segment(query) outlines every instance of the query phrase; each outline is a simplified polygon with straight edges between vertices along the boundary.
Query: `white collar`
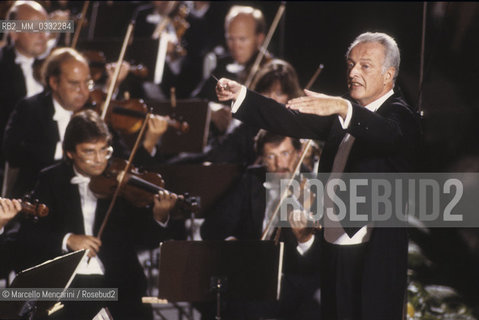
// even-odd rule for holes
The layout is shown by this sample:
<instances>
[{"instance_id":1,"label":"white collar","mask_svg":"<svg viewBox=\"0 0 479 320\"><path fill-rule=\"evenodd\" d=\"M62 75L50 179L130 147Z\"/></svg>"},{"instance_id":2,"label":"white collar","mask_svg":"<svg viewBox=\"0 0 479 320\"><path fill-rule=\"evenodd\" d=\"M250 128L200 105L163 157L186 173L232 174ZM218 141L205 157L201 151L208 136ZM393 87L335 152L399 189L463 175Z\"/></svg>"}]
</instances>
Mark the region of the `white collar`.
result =
<instances>
[{"instance_id":1,"label":"white collar","mask_svg":"<svg viewBox=\"0 0 479 320\"><path fill-rule=\"evenodd\" d=\"M80 173L76 168L74 164L72 164L73 166L73 170L75 174L75 176L73 176L70 182L73 184L81 184L85 183L87 184L90 182L91 178Z\"/></svg>"},{"instance_id":2,"label":"white collar","mask_svg":"<svg viewBox=\"0 0 479 320\"><path fill-rule=\"evenodd\" d=\"M373 112L377 111L382 104L391 96L395 93L394 92L392 88L391 90L387 92L387 93L364 107Z\"/></svg>"},{"instance_id":3,"label":"white collar","mask_svg":"<svg viewBox=\"0 0 479 320\"><path fill-rule=\"evenodd\" d=\"M74 112L64 109L61 105L56 99L52 97L53 101L53 104L55 112L53 116L53 119L57 121L65 120L69 121L73 113Z\"/></svg>"},{"instance_id":4,"label":"white collar","mask_svg":"<svg viewBox=\"0 0 479 320\"><path fill-rule=\"evenodd\" d=\"M18 64L27 64L32 65L34 62L35 58L31 57L28 57L22 54L16 49L15 50L16 57L15 59L15 63Z\"/></svg>"}]
</instances>

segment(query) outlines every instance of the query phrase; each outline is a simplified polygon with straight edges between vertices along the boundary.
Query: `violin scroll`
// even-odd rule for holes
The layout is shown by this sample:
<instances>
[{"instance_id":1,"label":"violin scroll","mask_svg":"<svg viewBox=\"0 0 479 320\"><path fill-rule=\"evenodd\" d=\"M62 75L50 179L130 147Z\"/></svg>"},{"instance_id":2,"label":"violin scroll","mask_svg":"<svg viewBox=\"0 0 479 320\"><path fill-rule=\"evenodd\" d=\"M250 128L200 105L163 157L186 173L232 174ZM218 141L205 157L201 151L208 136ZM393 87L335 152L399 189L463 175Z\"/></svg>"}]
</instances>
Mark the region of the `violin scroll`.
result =
<instances>
[{"instance_id":1,"label":"violin scroll","mask_svg":"<svg viewBox=\"0 0 479 320\"><path fill-rule=\"evenodd\" d=\"M31 202L27 200L22 200L20 203L22 207L21 213L22 212L36 218L42 218L47 216L49 212L49 209L45 204L41 203L40 204L38 200L35 200Z\"/></svg>"}]
</instances>

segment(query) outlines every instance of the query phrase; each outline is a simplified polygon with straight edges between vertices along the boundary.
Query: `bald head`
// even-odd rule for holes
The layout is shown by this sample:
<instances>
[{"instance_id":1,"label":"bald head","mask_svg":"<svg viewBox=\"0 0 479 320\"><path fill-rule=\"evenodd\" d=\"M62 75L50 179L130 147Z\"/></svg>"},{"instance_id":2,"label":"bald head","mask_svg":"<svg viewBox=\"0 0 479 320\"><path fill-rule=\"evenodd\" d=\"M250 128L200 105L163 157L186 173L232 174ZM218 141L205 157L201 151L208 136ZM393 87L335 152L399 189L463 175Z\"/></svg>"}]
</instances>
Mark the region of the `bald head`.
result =
<instances>
[{"instance_id":1,"label":"bald head","mask_svg":"<svg viewBox=\"0 0 479 320\"><path fill-rule=\"evenodd\" d=\"M18 52L28 57L36 57L44 53L47 47L47 36L45 33L21 32L11 32L9 36ZM7 20L31 20L36 21L47 20L48 16L46 10L38 3L34 1L16 1L7 14Z\"/></svg>"},{"instance_id":2,"label":"bald head","mask_svg":"<svg viewBox=\"0 0 479 320\"><path fill-rule=\"evenodd\" d=\"M240 64L245 64L250 61L261 45L264 39L264 21L263 16L259 10L247 7L234 6L227 15L225 22L226 40L229 51L235 61Z\"/></svg>"}]
</instances>

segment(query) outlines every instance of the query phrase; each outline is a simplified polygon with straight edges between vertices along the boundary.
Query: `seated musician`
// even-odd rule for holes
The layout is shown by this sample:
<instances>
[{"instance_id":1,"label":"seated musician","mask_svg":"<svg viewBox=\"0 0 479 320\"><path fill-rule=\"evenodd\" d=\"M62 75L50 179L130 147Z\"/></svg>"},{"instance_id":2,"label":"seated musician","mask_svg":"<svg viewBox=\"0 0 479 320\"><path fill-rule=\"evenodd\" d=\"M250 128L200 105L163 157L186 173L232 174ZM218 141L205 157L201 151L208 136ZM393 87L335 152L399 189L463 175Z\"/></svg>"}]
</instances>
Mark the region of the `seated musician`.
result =
<instances>
[{"instance_id":1,"label":"seated musician","mask_svg":"<svg viewBox=\"0 0 479 320\"><path fill-rule=\"evenodd\" d=\"M150 248L157 247L160 241L168 237L169 228L165 227L169 217L169 212L176 203L177 196L166 191L156 195L151 208L136 208L121 197L116 202L100 239L97 235L111 201L92 192L89 187L89 182L95 177L103 173L108 164L108 160L112 153L111 147L112 137L106 125L96 112L88 109L74 115L66 128L63 147L66 156L64 160L42 171L34 191L34 196L50 208L49 215L35 223L24 222L18 237L22 248L22 253L28 254L29 263L34 264L60 255L66 252L82 249L89 249L88 256L91 260L82 261L71 287L119 288L119 301L106 305L110 310L114 319L148 319L152 318L151 309L142 305L141 298L146 292L146 279L136 254L135 248ZM59 311L57 316L62 319L91 319L105 304L101 301L87 303L76 301L66 303L64 310Z\"/></svg>"},{"instance_id":2,"label":"seated musician","mask_svg":"<svg viewBox=\"0 0 479 320\"><path fill-rule=\"evenodd\" d=\"M279 196L279 188L271 183L265 184L266 178L266 173L292 173L298 160L302 145L298 139L283 136L260 130L256 138L256 148L264 166L250 166L237 186L232 189L217 205L215 209L207 216L201 228L201 234L204 239L222 240L227 239L251 240L260 239L270 220L275 206L275 201ZM285 242L284 273L282 292L278 305L245 303L239 306L232 304L228 310L230 318L239 319L253 319L261 317L274 317L296 319L304 319L312 317L319 319L319 304L315 297L315 293L319 287L319 250L320 236L315 236L316 230L299 223L294 223L292 228L282 228L280 235L280 240ZM269 229L268 235L272 234L275 229Z\"/></svg>"},{"instance_id":3,"label":"seated musician","mask_svg":"<svg viewBox=\"0 0 479 320\"><path fill-rule=\"evenodd\" d=\"M218 78L225 77L230 78L242 83L247 79L248 75L265 37L266 27L263 13L258 9L247 6L232 6L225 18L225 36L228 49L228 54L219 58L211 74ZM231 114L229 106L225 106L220 108L214 108L211 117L214 124L213 130L217 130L218 135L223 134L228 128L231 122ZM210 77L205 80L193 94L195 96L208 99L210 101L218 101L214 93L214 89L216 85L216 80Z\"/></svg>"},{"instance_id":4,"label":"seated musician","mask_svg":"<svg viewBox=\"0 0 479 320\"><path fill-rule=\"evenodd\" d=\"M43 65L43 79L46 90L38 94L20 101L15 108L9 120L6 130L3 148L3 152L11 167L19 168L18 177L14 185L12 195L21 196L32 188L41 169L54 163L62 158L62 145L66 127L73 113L82 109L89 99L89 90L92 85L89 66L85 58L72 48L61 48L52 52ZM155 146L167 127L166 117L154 116L149 122L147 131L138 155L139 159L149 159L155 150Z\"/></svg>"}]
</instances>

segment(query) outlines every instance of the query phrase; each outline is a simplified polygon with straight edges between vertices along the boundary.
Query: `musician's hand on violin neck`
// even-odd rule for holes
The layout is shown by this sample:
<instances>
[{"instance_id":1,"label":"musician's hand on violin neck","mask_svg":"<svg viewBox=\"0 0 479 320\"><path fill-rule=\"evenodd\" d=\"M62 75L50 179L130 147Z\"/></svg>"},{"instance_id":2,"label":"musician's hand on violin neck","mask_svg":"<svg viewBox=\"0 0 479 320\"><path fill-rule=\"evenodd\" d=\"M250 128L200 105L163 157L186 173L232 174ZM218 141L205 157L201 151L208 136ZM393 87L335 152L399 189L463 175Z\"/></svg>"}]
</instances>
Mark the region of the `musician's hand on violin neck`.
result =
<instances>
[{"instance_id":1,"label":"musician's hand on violin neck","mask_svg":"<svg viewBox=\"0 0 479 320\"><path fill-rule=\"evenodd\" d=\"M289 213L288 220L291 226L294 235L299 243L303 243L311 239L314 232L314 229L308 225L308 221L306 212L299 210L294 210Z\"/></svg>"},{"instance_id":2,"label":"musician's hand on violin neck","mask_svg":"<svg viewBox=\"0 0 479 320\"><path fill-rule=\"evenodd\" d=\"M154 148L157 144L162 136L168 128L168 121L169 117L166 117L158 115L151 115L148 121L148 126L143 143L144 148L150 153L152 152Z\"/></svg>"},{"instance_id":3,"label":"musician's hand on violin neck","mask_svg":"<svg viewBox=\"0 0 479 320\"><path fill-rule=\"evenodd\" d=\"M120 71L118 77L116 85L116 89L118 87L127 76L129 72L130 68L130 64L128 62L124 61L123 61L121 65ZM106 65L106 69L108 77L107 84L107 88L109 87L110 83L113 78L114 72L116 67L116 63L109 63Z\"/></svg>"},{"instance_id":4,"label":"musician's hand on violin neck","mask_svg":"<svg viewBox=\"0 0 479 320\"><path fill-rule=\"evenodd\" d=\"M220 101L236 100L238 98L241 88L241 84L235 81L225 78L221 78L218 82L216 86L216 93Z\"/></svg>"},{"instance_id":5,"label":"musician's hand on violin neck","mask_svg":"<svg viewBox=\"0 0 479 320\"><path fill-rule=\"evenodd\" d=\"M0 198L0 228L3 228L9 221L15 217L17 213L21 211L22 208L20 202L17 200L13 200L2 198Z\"/></svg>"},{"instance_id":6,"label":"musician's hand on violin neck","mask_svg":"<svg viewBox=\"0 0 479 320\"><path fill-rule=\"evenodd\" d=\"M178 196L174 193L164 190L159 192L154 198L153 217L154 215L155 220L165 223L168 219L169 213L175 205L178 198Z\"/></svg>"},{"instance_id":7,"label":"musician's hand on violin neck","mask_svg":"<svg viewBox=\"0 0 479 320\"><path fill-rule=\"evenodd\" d=\"M96 237L92 236L84 235L71 234L67 240L67 246L70 250L74 251L84 249L89 249L88 256L92 257L96 256L100 249L102 243L101 240Z\"/></svg>"}]
</instances>

